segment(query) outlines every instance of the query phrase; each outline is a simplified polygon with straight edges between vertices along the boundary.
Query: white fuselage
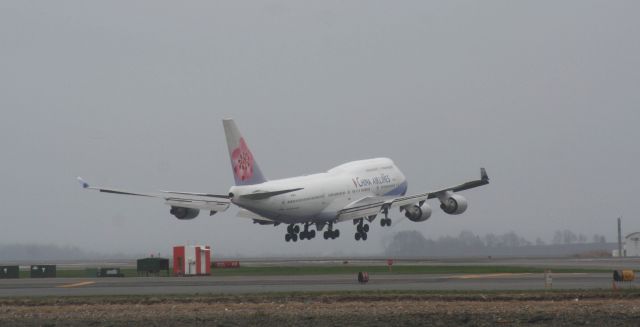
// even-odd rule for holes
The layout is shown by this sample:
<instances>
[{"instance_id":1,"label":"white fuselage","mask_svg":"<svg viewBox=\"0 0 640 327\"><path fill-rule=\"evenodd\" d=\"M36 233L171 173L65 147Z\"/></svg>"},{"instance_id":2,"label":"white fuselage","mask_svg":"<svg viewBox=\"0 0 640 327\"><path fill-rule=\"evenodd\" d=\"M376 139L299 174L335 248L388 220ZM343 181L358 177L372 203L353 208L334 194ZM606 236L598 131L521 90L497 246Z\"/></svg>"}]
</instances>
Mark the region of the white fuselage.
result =
<instances>
[{"instance_id":1,"label":"white fuselage","mask_svg":"<svg viewBox=\"0 0 640 327\"><path fill-rule=\"evenodd\" d=\"M367 160L355 161L343 164L323 173L270 181L255 185L241 186L232 186L229 192L234 195L230 200L240 207L266 218L283 223L321 222L336 221L338 211L357 201L370 196L398 196L405 195L407 188L407 182L404 175L389 158L377 158ZM245 198L241 195L292 189L301 189L259 200Z\"/></svg>"}]
</instances>

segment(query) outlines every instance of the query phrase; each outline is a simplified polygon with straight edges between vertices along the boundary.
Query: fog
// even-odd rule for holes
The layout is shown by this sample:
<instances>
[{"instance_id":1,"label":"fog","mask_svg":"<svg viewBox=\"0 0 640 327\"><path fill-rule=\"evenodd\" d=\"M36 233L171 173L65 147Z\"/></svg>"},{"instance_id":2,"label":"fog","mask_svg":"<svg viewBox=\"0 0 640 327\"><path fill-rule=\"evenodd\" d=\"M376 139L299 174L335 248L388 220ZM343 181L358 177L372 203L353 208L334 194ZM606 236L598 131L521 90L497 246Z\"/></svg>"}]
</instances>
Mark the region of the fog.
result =
<instances>
[{"instance_id":1,"label":"fog","mask_svg":"<svg viewBox=\"0 0 640 327\"><path fill-rule=\"evenodd\" d=\"M640 72L640 1L315 1L103 1L0 1L0 199L0 244L29 243L75 246L94 253L168 253L172 245L192 243L212 245L214 253L249 256L298 255L366 255L381 253L397 232L415 230L430 238L470 231L479 235L515 232L528 239L550 241L555 231L567 229L587 235L601 234L616 240L616 218L622 215L624 234L640 230L639 178ZM354 226L350 223L338 224L342 237L331 242L321 238L295 243L284 243L285 226L260 226L236 216L237 207L211 217L203 213L193 221L177 221L160 200L102 194L81 190L75 179L78 175L95 184L139 191L174 190L225 194L233 181L221 120L233 116L266 177L272 179L323 171L347 161L382 156L391 157L409 179L409 193L427 192L479 177L479 167L486 167L492 184L464 192L471 205L465 215L449 216L437 209L427 222L414 223L393 212L394 227L382 229L376 220L366 242L353 240Z\"/></svg>"}]
</instances>

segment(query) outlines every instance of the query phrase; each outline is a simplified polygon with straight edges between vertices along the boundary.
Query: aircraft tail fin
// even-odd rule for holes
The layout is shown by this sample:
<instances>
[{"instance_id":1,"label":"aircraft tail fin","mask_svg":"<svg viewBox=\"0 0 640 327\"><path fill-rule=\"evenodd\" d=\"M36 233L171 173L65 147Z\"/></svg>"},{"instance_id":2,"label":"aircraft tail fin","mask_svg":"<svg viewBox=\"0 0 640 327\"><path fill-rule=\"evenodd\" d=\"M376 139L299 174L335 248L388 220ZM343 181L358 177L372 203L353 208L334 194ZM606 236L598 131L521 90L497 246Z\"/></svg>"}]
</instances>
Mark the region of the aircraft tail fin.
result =
<instances>
[{"instance_id":1,"label":"aircraft tail fin","mask_svg":"<svg viewBox=\"0 0 640 327\"><path fill-rule=\"evenodd\" d=\"M240 133L233 119L223 119L223 124L230 158L236 185L250 185L264 183L266 180L263 175L245 140Z\"/></svg>"}]
</instances>

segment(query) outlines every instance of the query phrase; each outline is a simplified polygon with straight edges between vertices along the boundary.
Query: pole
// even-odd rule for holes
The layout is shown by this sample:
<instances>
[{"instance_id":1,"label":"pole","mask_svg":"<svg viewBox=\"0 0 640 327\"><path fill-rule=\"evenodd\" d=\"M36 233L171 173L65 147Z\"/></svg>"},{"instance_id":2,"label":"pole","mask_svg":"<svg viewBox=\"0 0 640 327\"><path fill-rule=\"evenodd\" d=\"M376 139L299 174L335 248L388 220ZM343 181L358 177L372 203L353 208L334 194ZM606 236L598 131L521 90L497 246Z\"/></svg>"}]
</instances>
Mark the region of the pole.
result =
<instances>
[{"instance_id":1,"label":"pole","mask_svg":"<svg viewBox=\"0 0 640 327\"><path fill-rule=\"evenodd\" d=\"M620 216L617 220L618 224L618 251L619 257L623 257L622 246L622 241L621 222L621 218Z\"/></svg>"}]
</instances>

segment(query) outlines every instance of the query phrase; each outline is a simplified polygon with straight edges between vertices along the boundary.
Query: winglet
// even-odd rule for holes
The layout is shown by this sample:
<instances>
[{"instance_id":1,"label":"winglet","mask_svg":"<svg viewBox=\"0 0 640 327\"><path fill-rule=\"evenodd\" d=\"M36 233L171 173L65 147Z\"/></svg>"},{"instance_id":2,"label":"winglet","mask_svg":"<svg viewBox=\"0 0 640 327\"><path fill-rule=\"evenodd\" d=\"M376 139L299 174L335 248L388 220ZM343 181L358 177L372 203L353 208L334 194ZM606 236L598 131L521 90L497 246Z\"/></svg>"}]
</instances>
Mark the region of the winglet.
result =
<instances>
[{"instance_id":1,"label":"winglet","mask_svg":"<svg viewBox=\"0 0 640 327\"><path fill-rule=\"evenodd\" d=\"M481 168L481 180L484 181L488 182L489 180L489 178L486 172L485 168Z\"/></svg>"},{"instance_id":2,"label":"winglet","mask_svg":"<svg viewBox=\"0 0 640 327\"><path fill-rule=\"evenodd\" d=\"M85 189L90 187L90 185L80 177L77 177L78 182L81 184L82 188L86 188Z\"/></svg>"}]
</instances>

